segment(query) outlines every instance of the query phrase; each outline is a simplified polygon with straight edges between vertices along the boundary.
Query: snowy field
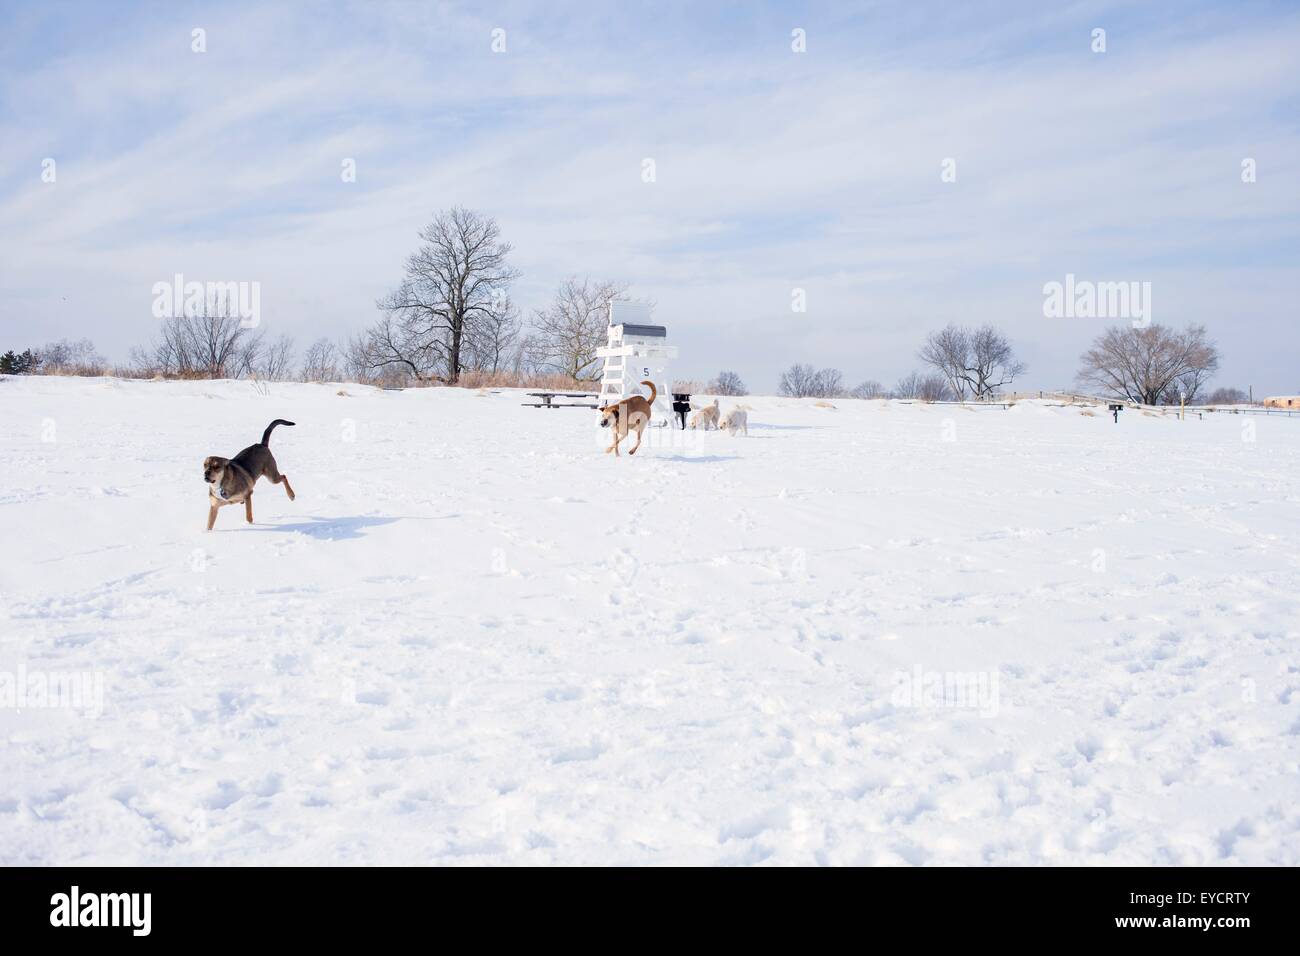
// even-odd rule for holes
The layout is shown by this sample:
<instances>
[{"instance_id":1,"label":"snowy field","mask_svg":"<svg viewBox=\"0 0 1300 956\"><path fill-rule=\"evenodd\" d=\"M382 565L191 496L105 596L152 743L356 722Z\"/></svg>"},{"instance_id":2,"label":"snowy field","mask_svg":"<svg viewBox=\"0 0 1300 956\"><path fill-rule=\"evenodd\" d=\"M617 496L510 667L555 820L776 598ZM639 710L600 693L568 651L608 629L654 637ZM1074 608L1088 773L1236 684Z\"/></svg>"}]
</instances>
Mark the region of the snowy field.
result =
<instances>
[{"instance_id":1,"label":"snowy field","mask_svg":"<svg viewBox=\"0 0 1300 956\"><path fill-rule=\"evenodd\" d=\"M593 412L520 408L521 393L443 389L384 392L357 386L156 383L38 378L0 380L0 692L0 864L538 863L679 864L1300 864L1300 418L1110 416L1029 402L1009 410L751 397L750 437L656 432L635 458L605 456ZM298 497L259 483L252 526L231 506L207 535L203 456L235 454L277 416L297 421L270 442Z\"/></svg>"}]
</instances>

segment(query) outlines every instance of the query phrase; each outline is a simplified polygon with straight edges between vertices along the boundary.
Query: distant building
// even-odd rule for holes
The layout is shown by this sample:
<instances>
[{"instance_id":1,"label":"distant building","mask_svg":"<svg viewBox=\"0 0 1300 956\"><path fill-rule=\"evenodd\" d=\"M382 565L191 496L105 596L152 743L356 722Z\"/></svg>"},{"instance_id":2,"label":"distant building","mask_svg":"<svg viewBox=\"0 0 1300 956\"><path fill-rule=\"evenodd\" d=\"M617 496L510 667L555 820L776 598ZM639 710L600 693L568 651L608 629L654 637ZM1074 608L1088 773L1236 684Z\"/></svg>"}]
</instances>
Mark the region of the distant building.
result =
<instances>
[{"instance_id":1,"label":"distant building","mask_svg":"<svg viewBox=\"0 0 1300 956\"><path fill-rule=\"evenodd\" d=\"M1289 408L1300 409L1300 396L1275 396L1263 398L1263 405L1266 407Z\"/></svg>"}]
</instances>

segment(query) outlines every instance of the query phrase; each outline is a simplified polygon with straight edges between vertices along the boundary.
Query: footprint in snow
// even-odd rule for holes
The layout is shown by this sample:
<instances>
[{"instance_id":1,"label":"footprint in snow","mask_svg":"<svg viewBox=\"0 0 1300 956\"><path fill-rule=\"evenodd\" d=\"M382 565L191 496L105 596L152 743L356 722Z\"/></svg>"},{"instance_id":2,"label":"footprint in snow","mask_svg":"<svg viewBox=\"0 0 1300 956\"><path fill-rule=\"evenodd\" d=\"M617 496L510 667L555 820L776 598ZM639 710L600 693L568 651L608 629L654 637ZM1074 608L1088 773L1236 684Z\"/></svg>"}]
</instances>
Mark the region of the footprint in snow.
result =
<instances>
[{"instance_id":1,"label":"footprint in snow","mask_svg":"<svg viewBox=\"0 0 1300 956\"><path fill-rule=\"evenodd\" d=\"M222 781L218 783L216 791L204 799L200 804L205 808L211 810L223 810L234 804L243 797L244 793L233 781Z\"/></svg>"},{"instance_id":2,"label":"footprint in snow","mask_svg":"<svg viewBox=\"0 0 1300 956\"><path fill-rule=\"evenodd\" d=\"M563 687L553 688L545 692L545 699L552 702L564 702L578 700L583 696L583 692L581 688L574 686L561 686Z\"/></svg>"},{"instance_id":3,"label":"footprint in snow","mask_svg":"<svg viewBox=\"0 0 1300 956\"><path fill-rule=\"evenodd\" d=\"M282 779L280 775L276 773L271 773L266 776L252 788L252 792L258 796L265 798L273 796L279 793L283 788Z\"/></svg>"},{"instance_id":4,"label":"footprint in snow","mask_svg":"<svg viewBox=\"0 0 1300 956\"><path fill-rule=\"evenodd\" d=\"M597 742L593 741L589 744L563 749L555 753L551 759L551 763L556 764L574 762L583 762L598 759L604 752L604 747Z\"/></svg>"},{"instance_id":5,"label":"footprint in snow","mask_svg":"<svg viewBox=\"0 0 1300 956\"><path fill-rule=\"evenodd\" d=\"M788 808L778 807L760 814L743 819L722 828L718 835L718 843L725 843L733 839L752 839L770 829L789 829L791 821L791 815Z\"/></svg>"},{"instance_id":6,"label":"footprint in snow","mask_svg":"<svg viewBox=\"0 0 1300 956\"><path fill-rule=\"evenodd\" d=\"M1101 742L1097 738L1088 736L1076 741L1075 746L1076 751L1084 757L1086 761L1092 762L1102 748Z\"/></svg>"}]
</instances>

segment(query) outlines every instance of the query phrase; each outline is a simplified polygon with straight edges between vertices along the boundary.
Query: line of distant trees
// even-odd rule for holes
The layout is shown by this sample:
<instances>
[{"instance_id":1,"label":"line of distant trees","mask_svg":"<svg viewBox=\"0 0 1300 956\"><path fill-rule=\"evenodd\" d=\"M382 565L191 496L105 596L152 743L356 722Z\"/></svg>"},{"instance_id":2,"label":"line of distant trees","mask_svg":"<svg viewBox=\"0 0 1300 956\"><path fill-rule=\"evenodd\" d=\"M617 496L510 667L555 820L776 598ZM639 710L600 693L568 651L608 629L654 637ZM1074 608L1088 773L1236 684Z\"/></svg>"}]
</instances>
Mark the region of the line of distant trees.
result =
<instances>
[{"instance_id":1,"label":"line of distant trees","mask_svg":"<svg viewBox=\"0 0 1300 956\"><path fill-rule=\"evenodd\" d=\"M285 335L271 340L260 329L246 328L234 315L206 310L181 320L165 320L155 340L148 347L133 349L127 366L111 366L89 339L62 340L0 356L0 374L105 375L146 378L247 378L260 381L351 381L397 385L448 380L427 369L417 377L408 359L388 360L384 356L399 349L399 338L387 320L341 344L319 337L298 356L294 341ZM561 285L551 306L537 312L537 324L529 334L519 337L503 362L498 339L489 339L487 349L476 332L463 338L458 381L463 384L564 386L590 384L600 377L595 351L604 341L607 302L624 292L617 284L569 278ZM1251 400L1246 391L1228 386L1207 390L1206 381L1218 367L1219 353L1198 325L1182 331L1155 325L1140 329L1121 327L1106 330L1085 353L1077 384L1104 395L1146 404L1176 404L1181 400L1206 404L1245 404ZM890 388L872 379L850 386L839 370L795 363L780 375L779 394L792 397L913 399L927 402L992 398L1025 369L1004 337L988 326L972 330L951 326L928 337L918 355L924 367L901 378ZM724 370L709 382L676 381L673 390L728 396L750 393L737 371Z\"/></svg>"},{"instance_id":2,"label":"line of distant trees","mask_svg":"<svg viewBox=\"0 0 1300 956\"><path fill-rule=\"evenodd\" d=\"M72 340L64 339L34 348L28 348L20 352L10 350L0 355L0 374L43 374L97 376L108 374L109 368L107 360L97 352L92 341L88 339Z\"/></svg>"},{"instance_id":3,"label":"line of distant trees","mask_svg":"<svg viewBox=\"0 0 1300 956\"><path fill-rule=\"evenodd\" d=\"M1025 364L1017 358L1011 344L1004 334L991 325L969 328L952 324L928 336L918 354L926 371L913 371L899 380L891 389L872 379L851 387L846 384L840 371L832 368L816 369L809 365L795 364L783 373L779 385L780 394L794 397L841 398L896 398L926 401L988 400L1025 371Z\"/></svg>"},{"instance_id":4,"label":"line of distant trees","mask_svg":"<svg viewBox=\"0 0 1300 956\"><path fill-rule=\"evenodd\" d=\"M893 398L932 401L952 400L956 397L941 374L913 371L899 380L893 387L887 387L875 380L867 380L851 387L846 384L841 371L831 368L818 369L808 364L795 364L781 374L778 389L779 394L791 397L828 399L841 398L876 399Z\"/></svg>"},{"instance_id":5,"label":"line of distant trees","mask_svg":"<svg viewBox=\"0 0 1300 956\"><path fill-rule=\"evenodd\" d=\"M509 264L511 249L493 218L455 206L439 214L418 233L419 245L406 261L399 284L375 303L380 315L368 328L340 342L318 338L300 354L290 336L269 337L263 329L248 326L222 303L207 303L198 313L162 320L153 342L132 350L127 366L111 368L89 340L63 341L0 355L0 374L69 374L180 378L247 378L263 381L350 381L386 385L424 384L585 386L600 380L602 368L595 352L605 343L609 303L627 298L627 287L614 281L572 276L560 283L550 302L525 321L509 292L520 273ZM888 388L871 379L850 387L839 370L795 363L780 376L779 394L796 397L908 398L925 401L986 400L1004 392L1026 369L1006 335L990 324L970 328L952 324L927 336L917 356L921 366ZM1222 388L1207 394L1207 384L1219 366L1220 354L1201 325L1179 330L1155 324L1144 327L1117 326L1105 330L1082 356L1077 384L1105 395L1150 405L1199 400L1228 404L1247 400L1240 389ZM738 373L723 370L711 383L674 382L674 390L726 395L748 394Z\"/></svg>"},{"instance_id":6,"label":"line of distant trees","mask_svg":"<svg viewBox=\"0 0 1300 956\"><path fill-rule=\"evenodd\" d=\"M1193 325L1181 330L1155 324L1142 327L1118 326L1106 329L1082 356L1076 384L1097 394L1148 405L1174 405L1180 402L1210 404L1243 404L1250 401L1248 394L1239 388L1223 387L1210 391L1207 384L1220 365L1220 353L1203 326ZM839 370L796 363L781 375L779 393L791 397L905 398L924 401L987 400L1001 394L1026 368L1006 336L990 324L973 329L952 325L929 335L917 355L925 370L911 372L889 390L873 379L848 388Z\"/></svg>"}]
</instances>

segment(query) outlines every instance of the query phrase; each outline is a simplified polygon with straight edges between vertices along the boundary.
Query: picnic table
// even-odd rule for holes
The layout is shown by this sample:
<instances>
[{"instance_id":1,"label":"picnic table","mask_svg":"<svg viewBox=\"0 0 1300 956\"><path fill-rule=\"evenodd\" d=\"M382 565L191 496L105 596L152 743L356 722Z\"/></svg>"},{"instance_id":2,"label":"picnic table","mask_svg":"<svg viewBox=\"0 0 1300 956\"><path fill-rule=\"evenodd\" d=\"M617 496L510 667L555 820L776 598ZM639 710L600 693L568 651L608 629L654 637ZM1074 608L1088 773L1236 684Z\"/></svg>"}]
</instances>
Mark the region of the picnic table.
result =
<instances>
[{"instance_id":1,"label":"picnic table","mask_svg":"<svg viewBox=\"0 0 1300 956\"><path fill-rule=\"evenodd\" d=\"M571 393L545 391L526 393L532 397L537 397L543 400L537 403L521 403L525 407L552 408L574 407L587 408L599 408L599 403L582 403L574 402L554 403L553 398L589 398L596 397L598 393L591 392L577 393Z\"/></svg>"}]
</instances>

